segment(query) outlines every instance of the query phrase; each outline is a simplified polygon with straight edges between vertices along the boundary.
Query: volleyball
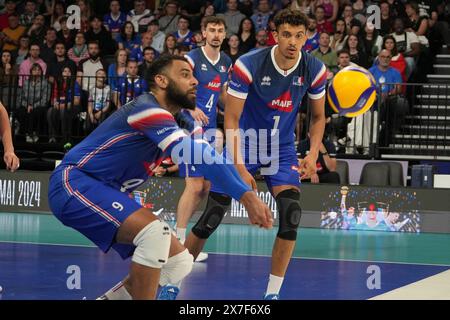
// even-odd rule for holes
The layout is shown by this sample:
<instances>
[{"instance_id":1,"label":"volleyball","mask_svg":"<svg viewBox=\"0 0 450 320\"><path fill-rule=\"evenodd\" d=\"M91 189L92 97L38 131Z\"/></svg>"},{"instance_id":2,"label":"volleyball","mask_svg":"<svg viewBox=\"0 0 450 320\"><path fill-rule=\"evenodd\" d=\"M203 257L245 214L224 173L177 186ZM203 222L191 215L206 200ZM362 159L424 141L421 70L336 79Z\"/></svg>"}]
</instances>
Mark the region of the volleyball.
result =
<instances>
[{"instance_id":1,"label":"volleyball","mask_svg":"<svg viewBox=\"0 0 450 320\"><path fill-rule=\"evenodd\" d=\"M332 109L340 115L351 118L364 114L374 104L376 97L376 81L369 71L364 68L357 66L348 66L339 71L332 80L329 85L327 95L328 101Z\"/></svg>"}]
</instances>

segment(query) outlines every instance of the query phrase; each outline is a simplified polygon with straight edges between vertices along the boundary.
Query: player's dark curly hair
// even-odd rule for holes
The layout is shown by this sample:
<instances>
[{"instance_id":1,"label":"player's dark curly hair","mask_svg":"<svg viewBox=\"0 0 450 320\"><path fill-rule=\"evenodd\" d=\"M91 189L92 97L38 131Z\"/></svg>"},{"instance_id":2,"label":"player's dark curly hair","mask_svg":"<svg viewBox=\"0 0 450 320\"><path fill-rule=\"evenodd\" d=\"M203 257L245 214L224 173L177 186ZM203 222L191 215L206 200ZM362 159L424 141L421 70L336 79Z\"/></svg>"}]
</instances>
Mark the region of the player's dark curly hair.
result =
<instances>
[{"instance_id":1,"label":"player's dark curly hair","mask_svg":"<svg viewBox=\"0 0 450 320\"><path fill-rule=\"evenodd\" d=\"M147 70L145 75L145 79L147 82L150 88L155 88L156 86L155 78L157 75L164 74L164 72L166 68L171 66L173 61L176 60L187 62L188 62L186 58L179 56L172 55L168 54L164 54L159 57L159 58L152 62Z\"/></svg>"},{"instance_id":2,"label":"player's dark curly hair","mask_svg":"<svg viewBox=\"0 0 450 320\"><path fill-rule=\"evenodd\" d=\"M285 9L280 11L275 15L274 21L277 31L279 26L283 24L287 24L295 26L299 26L303 25L306 29L308 25L308 17L300 11L298 10Z\"/></svg>"}]
</instances>

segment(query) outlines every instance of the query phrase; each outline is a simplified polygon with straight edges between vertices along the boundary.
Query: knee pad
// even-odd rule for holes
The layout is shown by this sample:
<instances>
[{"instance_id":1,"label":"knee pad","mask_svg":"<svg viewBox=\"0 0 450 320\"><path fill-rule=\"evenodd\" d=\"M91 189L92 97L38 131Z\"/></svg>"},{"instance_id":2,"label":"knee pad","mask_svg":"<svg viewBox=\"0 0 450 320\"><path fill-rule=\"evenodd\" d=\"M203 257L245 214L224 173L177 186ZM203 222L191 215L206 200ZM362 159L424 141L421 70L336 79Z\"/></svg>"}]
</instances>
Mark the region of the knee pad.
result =
<instances>
[{"instance_id":1,"label":"knee pad","mask_svg":"<svg viewBox=\"0 0 450 320\"><path fill-rule=\"evenodd\" d=\"M146 266L154 268L162 268L163 265L167 263L168 259L171 240L171 232L168 224L159 220L155 220L142 229L135 238L132 243L136 246L136 248L132 257L133 262Z\"/></svg>"},{"instance_id":2,"label":"knee pad","mask_svg":"<svg viewBox=\"0 0 450 320\"><path fill-rule=\"evenodd\" d=\"M224 216L226 211L231 203L231 198L228 196L220 194L214 192L210 192L207 203L206 207L203 214L192 229L193 234L202 239L207 239L214 232L221 222Z\"/></svg>"},{"instance_id":3,"label":"knee pad","mask_svg":"<svg viewBox=\"0 0 450 320\"><path fill-rule=\"evenodd\" d=\"M159 284L162 286L169 284L175 284L179 282L191 272L193 266L194 258L186 248L184 251L174 256L168 258L167 263L162 267L161 272L160 280Z\"/></svg>"},{"instance_id":4,"label":"knee pad","mask_svg":"<svg viewBox=\"0 0 450 320\"><path fill-rule=\"evenodd\" d=\"M301 209L299 204L300 194L297 190L293 189L289 189L281 192L277 195L276 200L278 209L279 217L279 227L277 236L282 239L295 241L297 237L297 229L300 223L301 213Z\"/></svg>"}]
</instances>

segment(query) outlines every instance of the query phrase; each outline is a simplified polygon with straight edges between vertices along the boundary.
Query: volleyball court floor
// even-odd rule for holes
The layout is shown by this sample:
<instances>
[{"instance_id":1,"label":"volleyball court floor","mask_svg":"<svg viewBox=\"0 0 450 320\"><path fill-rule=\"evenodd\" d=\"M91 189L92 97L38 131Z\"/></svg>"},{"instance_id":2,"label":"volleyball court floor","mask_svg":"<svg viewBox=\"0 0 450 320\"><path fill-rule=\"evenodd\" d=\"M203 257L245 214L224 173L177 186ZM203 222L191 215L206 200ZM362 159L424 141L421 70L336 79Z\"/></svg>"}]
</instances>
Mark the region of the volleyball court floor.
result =
<instances>
[{"instance_id":1,"label":"volleyball court floor","mask_svg":"<svg viewBox=\"0 0 450 320\"><path fill-rule=\"evenodd\" d=\"M450 299L450 234L414 234L368 231L348 231L301 228L293 258L290 263L281 293L281 298L291 300L320 299ZM124 261L112 250L105 255L85 238L73 230L65 227L51 215L0 213L0 285L3 289L0 295L1 300L28 299L67 299L71 300L94 299L109 289L127 274L129 261ZM277 228L268 231L249 226L223 224L209 240L205 248L209 255L208 261L195 263L193 271L183 283L178 299L195 300L259 300L263 297L270 268L270 255Z\"/></svg>"}]
</instances>

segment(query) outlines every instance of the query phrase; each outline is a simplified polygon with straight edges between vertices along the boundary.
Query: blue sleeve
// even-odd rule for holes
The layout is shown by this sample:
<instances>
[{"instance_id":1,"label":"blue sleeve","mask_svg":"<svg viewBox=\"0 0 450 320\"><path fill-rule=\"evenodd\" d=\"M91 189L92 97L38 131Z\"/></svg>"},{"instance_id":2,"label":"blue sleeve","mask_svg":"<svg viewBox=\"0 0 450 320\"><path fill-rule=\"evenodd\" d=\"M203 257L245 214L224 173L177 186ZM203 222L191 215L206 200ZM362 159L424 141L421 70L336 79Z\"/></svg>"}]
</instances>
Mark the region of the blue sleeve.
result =
<instances>
[{"instance_id":1,"label":"blue sleeve","mask_svg":"<svg viewBox=\"0 0 450 320\"><path fill-rule=\"evenodd\" d=\"M253 81L252 66L249 58L255 56L252 54L246 54L238 59L235 64L232 71L227 93L235 97L242 99L246 99L249 91L250 86Z\"/></svg>"},{"instance_id":2,"label":"blue sleeve","mask_svg":"<svg viewBox=\"0 0 450 320\"><path fill-rule=\"evenodd\" d=\"M204 177L215 185L226 191L231 197L239 201L245 192L251 191L251 189L241 178L231 161L227 161L222 155L217 154L213 148L206 142L192 139L187 136L180 139L179 143L174 143L169 147L171 156L174 162L180 164L180 163L193 164L195 167Z\"/></svg>"},{"instance_id":3,"label":"blue sleeve","mask_svg":"<svg viewBox=\"0 0 450 320\"><path fill-rule=\"evenodd\" d=\"M309 70L308 74L310 86L308 90L308 94L309 98L314 100L322 98L325 94L325 90L327 79L327 74L325 65L321 61L314 57L310 55L310 60L308 66Z\"/></svg>"}]
</instances>

